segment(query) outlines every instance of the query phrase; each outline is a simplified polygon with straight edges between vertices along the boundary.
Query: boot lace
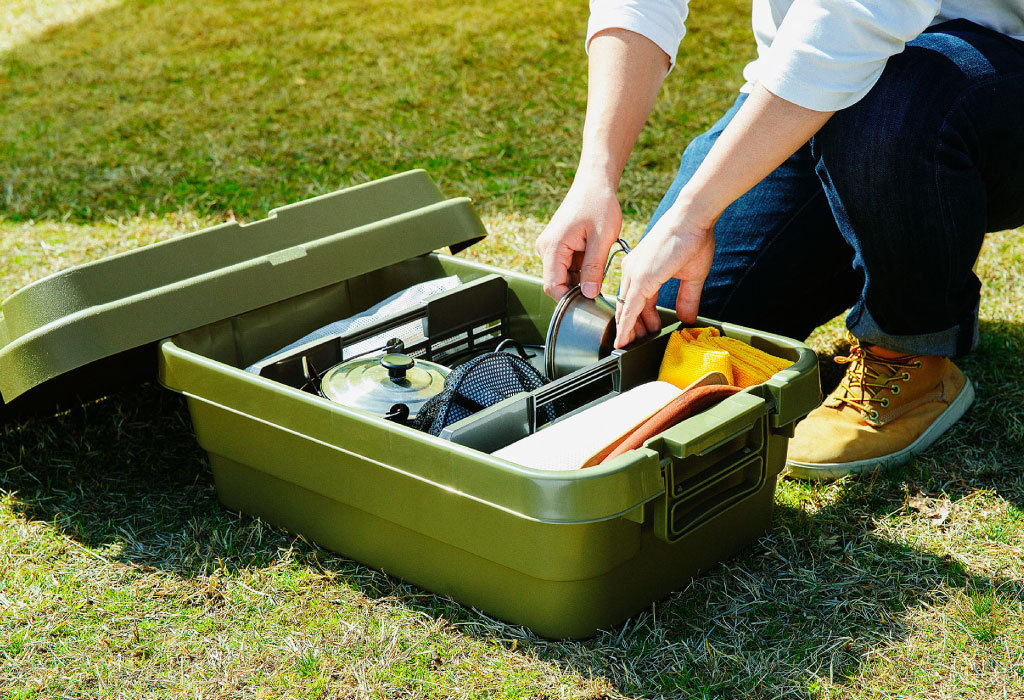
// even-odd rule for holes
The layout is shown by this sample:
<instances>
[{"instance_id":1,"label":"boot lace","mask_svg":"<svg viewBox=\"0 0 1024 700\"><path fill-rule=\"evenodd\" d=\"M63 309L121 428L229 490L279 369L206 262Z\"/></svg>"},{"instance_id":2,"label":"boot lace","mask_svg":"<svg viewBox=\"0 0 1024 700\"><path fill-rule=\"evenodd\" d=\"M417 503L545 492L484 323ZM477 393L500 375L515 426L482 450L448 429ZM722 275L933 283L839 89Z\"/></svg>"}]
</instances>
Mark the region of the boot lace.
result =
<instances>
[{"instance_id":1,"label":"boot lace","mask_svg":"<svg viewBox=\"0 0 1024 700\"><path fill-rule=\"evenodd\" d=\"M884 408L889 405L889 398L877 396L882 390L889 389L892 394L900 394L900 383L910 380L910 370L921 368L921 363L917 356L904 356L893 358L879 356L863 346L855 339L851 339L852 344L849 355L833 358L836 363L849 365L837 391L834 395L837 400L858 410L867 418L877 422L879 414L875 404Z\"/></svg>"}]
</instances>

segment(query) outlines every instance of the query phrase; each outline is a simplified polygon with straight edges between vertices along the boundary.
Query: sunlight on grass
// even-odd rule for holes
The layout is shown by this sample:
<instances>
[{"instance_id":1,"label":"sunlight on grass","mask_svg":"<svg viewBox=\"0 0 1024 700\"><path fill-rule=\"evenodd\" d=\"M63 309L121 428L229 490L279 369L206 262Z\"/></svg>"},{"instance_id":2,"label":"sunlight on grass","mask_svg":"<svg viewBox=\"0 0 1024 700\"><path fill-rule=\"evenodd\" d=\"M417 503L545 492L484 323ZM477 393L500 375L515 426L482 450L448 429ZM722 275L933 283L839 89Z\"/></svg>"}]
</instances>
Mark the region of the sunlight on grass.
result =
<instances>
[{"instance_id":1,"label":"sunlight on grass","mask_svg":"<svg viewBox=\"0 0 1024 700\"><path fill-rule=\"evenodd\" d=\"M538 3L490 2L429 4L254 0L137 1L100 12L9 51L0 60L0 149L6 154L0 165L0 202L9 218L97 220L102 217L185 211L219 216L229 209L245 219L259 216L273 206L414 167L425 167L450 196L470 195L483 207L550 214L570 180L576 160L585 96L585 5L567 0ZM745 2L697 3L679 68L674 71L622 185L627 209L651 210L670 179L682 147L730 103L741 81L739 70L750 53Z\"/></svg>"},{"instance_id":2,"label":"sunlight on grass","mask_svg":"<svg viewBox=\"0 0 1024 700\"><path fill-rule=\"evenodd\" d=\"M220 223L211 217L200 218L190 214L178 214L137 216L95 223L51 222L13 222L0 219L0 300L32 281L70 266L128 250ZM539 275L542 267L534 251L534 241L547 223L546 219L513 212L492 212L481 217L489 235L485 240L472 247L464 256L504 268ZM633 243L639 240L643 230L643 223L628 219L623 225L622 236ZM614 293L621 272L614 264L605 283L605 292Z\"/></svg>"},{"instance_id":3,"label":"sunlight on grass","mask_svg":"<svg viewBox=\"0 0 1024 700\"><path fill-rule=\"evenodd\" d=\"M70 266L132 249L199 229L217 223L211 219L201 219L189 214L174 214L163 216L137 216L95 223L76 223L56 221L32 222L13 222L0 219L0 300L30 282Z\"/></svg>"},{"instance_id":4,"label":"sunlight on grass","mask_svg":"<svg viewBox=\"0 0 1024 700\"><path fill-rule=\"evenodd\" d=\"M120 5L124 0L5 0L0 5L0 52L6 51L15 46L27 43L60 25L75 22L93 13Z\"/></svg>"}]
</instances>

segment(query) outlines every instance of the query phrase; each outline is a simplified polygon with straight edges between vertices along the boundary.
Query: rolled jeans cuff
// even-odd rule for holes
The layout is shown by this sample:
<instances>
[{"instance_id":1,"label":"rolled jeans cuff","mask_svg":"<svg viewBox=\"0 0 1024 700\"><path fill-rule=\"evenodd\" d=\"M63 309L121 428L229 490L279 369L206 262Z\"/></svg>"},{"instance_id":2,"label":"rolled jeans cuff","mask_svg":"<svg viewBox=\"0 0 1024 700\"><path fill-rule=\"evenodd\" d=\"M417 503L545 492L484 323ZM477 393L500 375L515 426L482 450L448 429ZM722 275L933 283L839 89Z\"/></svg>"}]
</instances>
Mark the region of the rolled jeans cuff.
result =
<instances>
[{"instance_id":1,"label":"rolled jeans cuff","mask_svg":"<svg viewBox=\"0 0 1024 700\"><path fill-rule=\"evenodd\" d=\"M893 335L885 332L874 319L862 302L850 312L846 320L847 329L860 341L890 350L907 354L954 357L966 354L977 347L979 339L977 304L962 322L956 326L937 332L913 335Z\"/></svg>"}]
</instances>

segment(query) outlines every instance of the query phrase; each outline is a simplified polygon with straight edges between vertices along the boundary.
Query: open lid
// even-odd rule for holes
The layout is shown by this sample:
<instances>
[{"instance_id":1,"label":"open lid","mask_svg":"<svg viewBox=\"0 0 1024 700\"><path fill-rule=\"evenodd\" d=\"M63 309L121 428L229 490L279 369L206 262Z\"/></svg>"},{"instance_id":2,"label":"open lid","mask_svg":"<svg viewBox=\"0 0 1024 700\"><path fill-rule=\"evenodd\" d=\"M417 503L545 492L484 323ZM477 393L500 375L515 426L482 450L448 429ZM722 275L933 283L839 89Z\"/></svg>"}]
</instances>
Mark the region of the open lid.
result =
<instances>
[{"instance_id":1,"label":"open lid","mask_svg":"<svg viewBox=\"0 0 1024 700\"><path fill-rule=\"evenodd\" d=\"M19 413L68 404L115 389L118 384L135 383L156 377L155 353L147 346L165 338L445 247L456 253L487 235L468 198L446 200L424 170L415 170L275 209L265 219L246 224L231 222L54 273L15 292L0 305L0 408L0 422Z\"/></svg>"}]
</instances>

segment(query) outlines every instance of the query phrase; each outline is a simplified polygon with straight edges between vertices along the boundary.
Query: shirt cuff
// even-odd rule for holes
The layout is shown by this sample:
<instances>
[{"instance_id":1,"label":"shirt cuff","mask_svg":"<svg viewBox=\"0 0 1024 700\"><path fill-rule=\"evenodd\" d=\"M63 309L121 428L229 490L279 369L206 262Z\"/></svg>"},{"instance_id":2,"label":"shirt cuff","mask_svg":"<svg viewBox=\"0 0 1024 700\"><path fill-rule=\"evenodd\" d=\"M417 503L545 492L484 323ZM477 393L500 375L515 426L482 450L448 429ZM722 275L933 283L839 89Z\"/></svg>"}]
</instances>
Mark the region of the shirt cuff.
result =
<instances>
[{"instance_id":1,"label":"shirt cuff","mask_svg":"<svg viewBox=\"0 0 1024 700\"><path fill-rule=\"evenodd\" d=\"M592 2L586 37L585 49L589 52L590 42L595 34L606 29L624 29L642 35L654 43L669 56L671 70L675 63L679 44L685 34L686 3L673 2L655 3L648 3L639 8L639 3L617 2Z\"/></svg>"},{"instance_id":2,"label":"shirt cuff","mask_svg":"<svg viewBox=\"0 0 1024 700\"><path fill-rule=\"evenodd\" d=\"M876 83L884 68L884 60L862 83L860 89L854 90L823 85L820 76L803 76L795 74L787 74L780 71L764 70L757 82L771 93L790 102L807 109L824 112L838 111L854 105L864 97Z\"/></svg>"}]
</instances>

